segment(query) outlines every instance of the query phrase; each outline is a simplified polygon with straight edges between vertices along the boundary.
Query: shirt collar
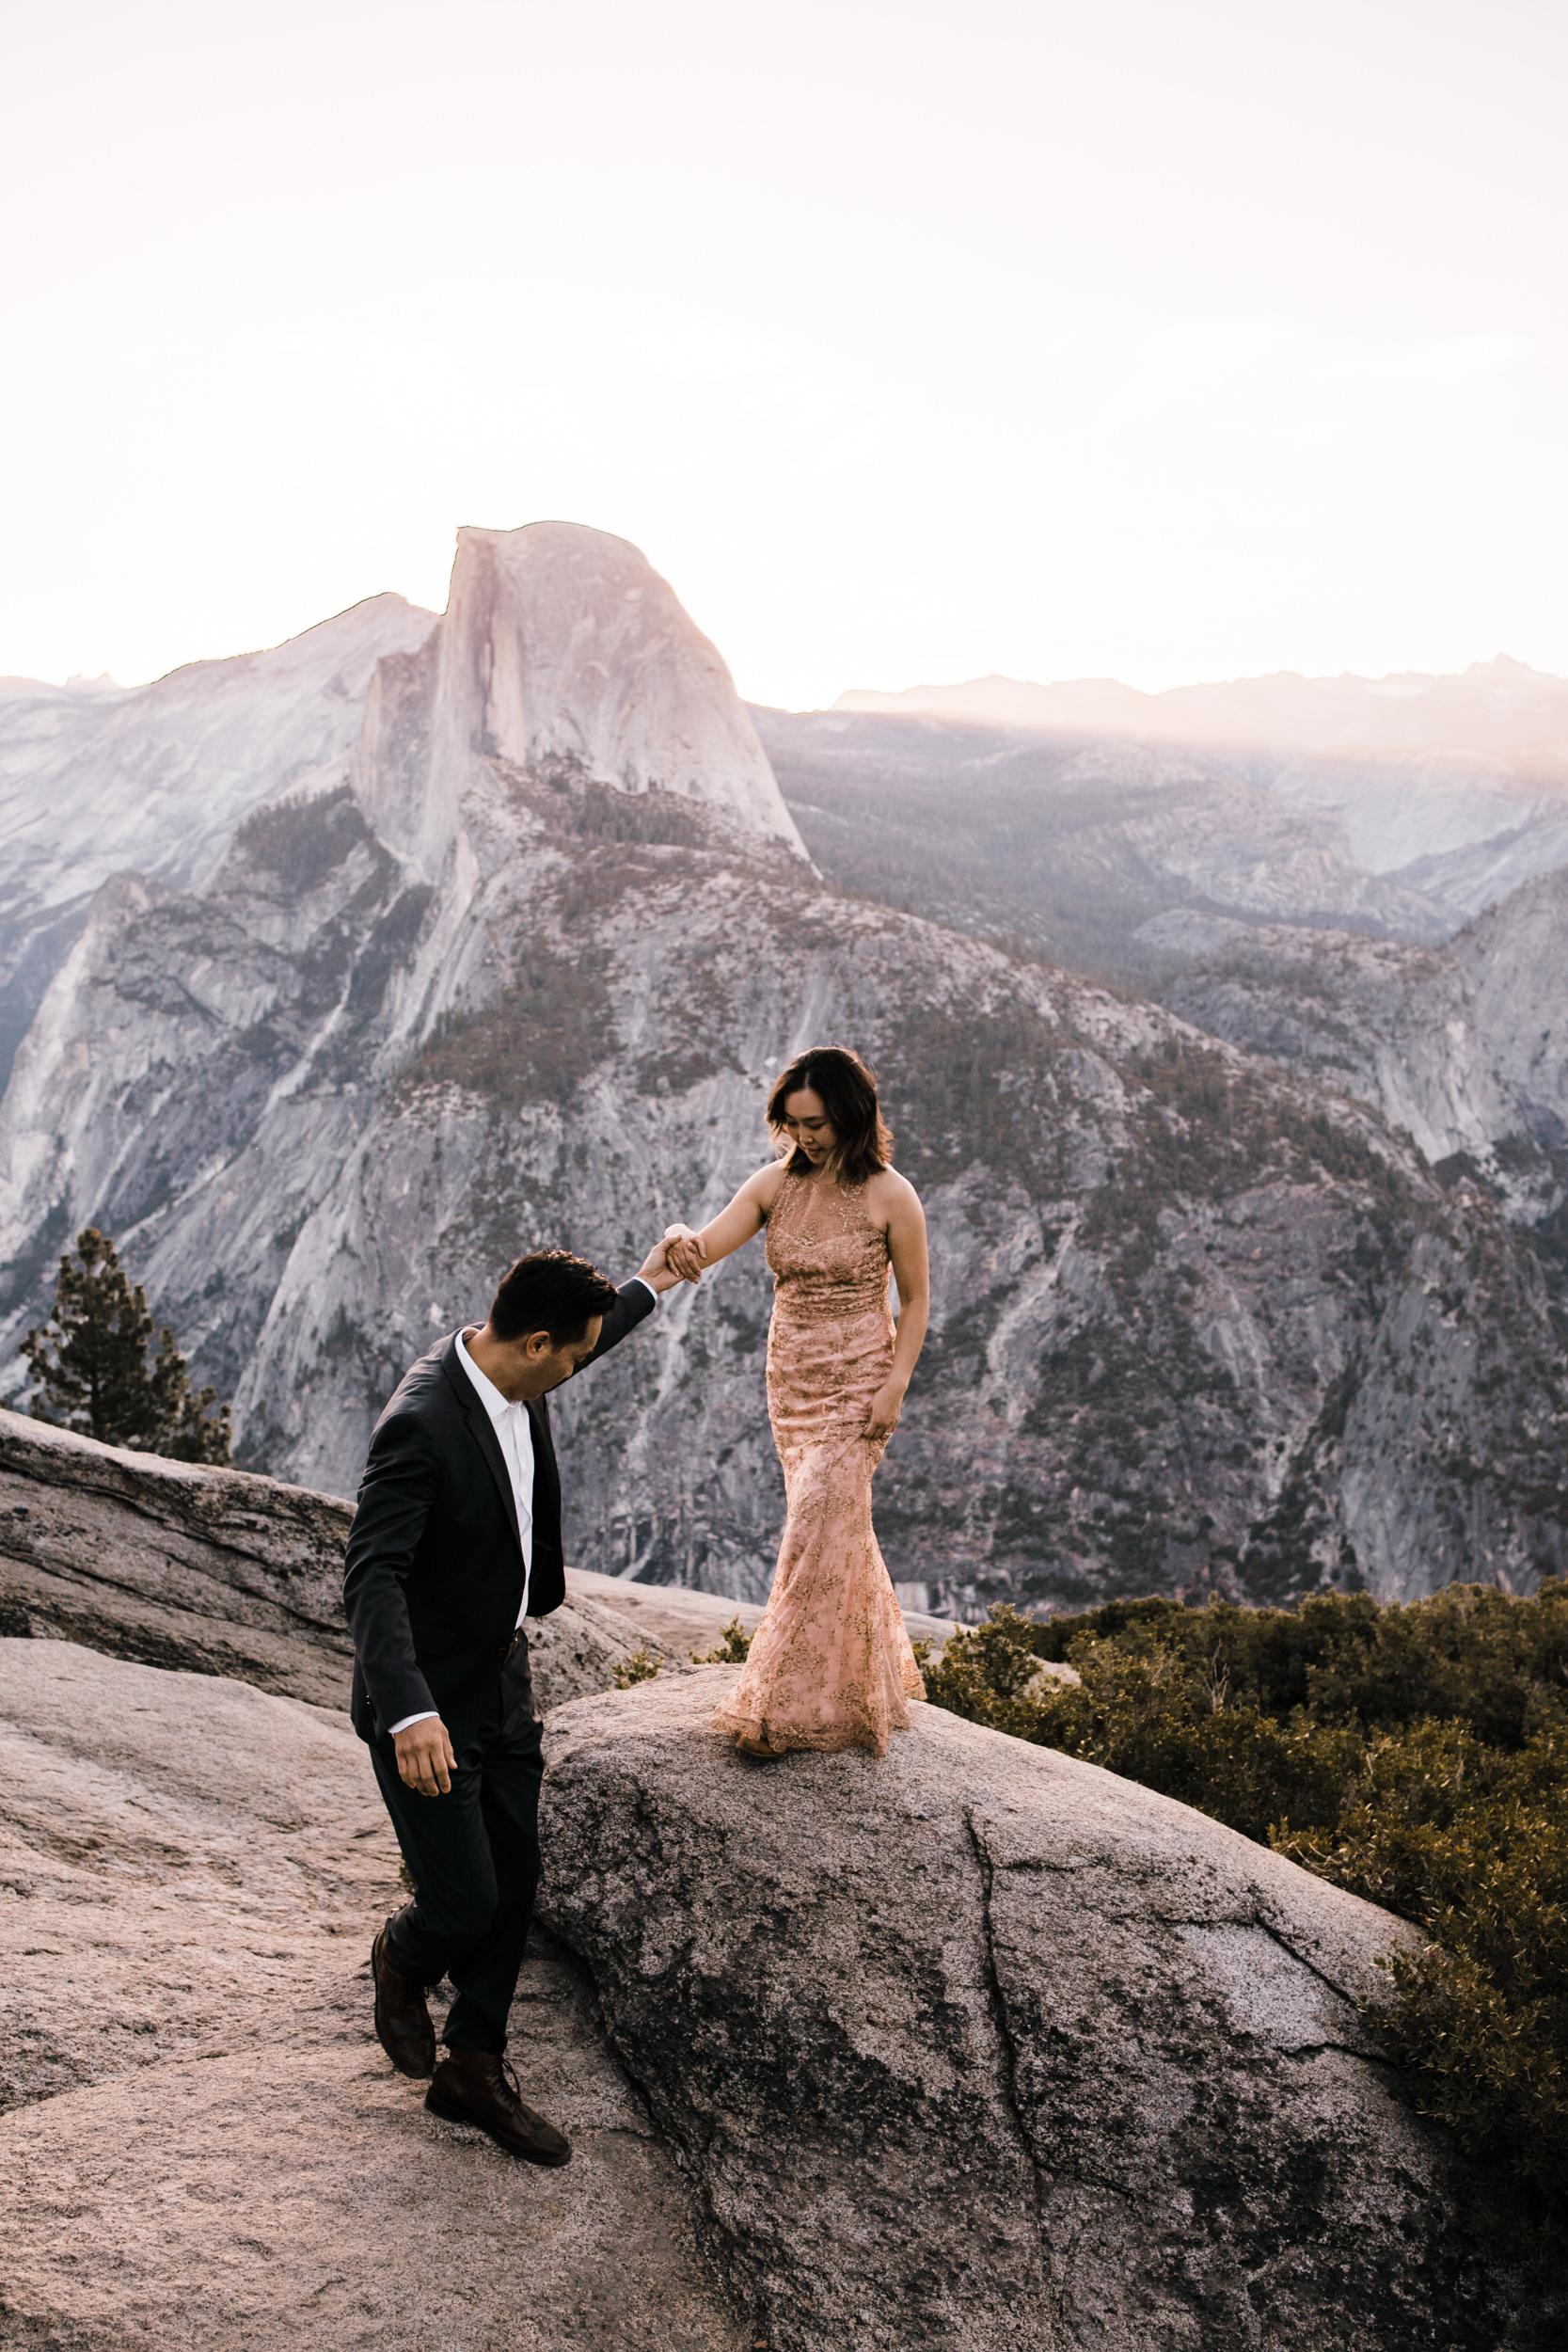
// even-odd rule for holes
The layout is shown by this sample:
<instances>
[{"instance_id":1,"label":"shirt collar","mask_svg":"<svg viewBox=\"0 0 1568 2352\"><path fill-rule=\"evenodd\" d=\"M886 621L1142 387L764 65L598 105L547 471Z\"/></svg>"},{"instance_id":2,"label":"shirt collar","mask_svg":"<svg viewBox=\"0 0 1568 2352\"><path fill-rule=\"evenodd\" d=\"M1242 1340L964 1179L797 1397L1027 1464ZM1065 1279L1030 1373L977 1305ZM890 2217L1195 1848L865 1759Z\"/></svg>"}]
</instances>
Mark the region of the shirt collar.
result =
<instances>
[{"instance_id":1,"label":"shirt collar","mask_svg":"<svg viewBox=\"0 0 1568 2352\"><path fill-rule=\"evenodd\" d=\"M507 1399L473 1360L465 1343L461 1328L456 1335L456 1345L466 1370L484 1408L492 1421L499 1422L512 1410L515 1401Z\"/></svg>"}]
</instances>

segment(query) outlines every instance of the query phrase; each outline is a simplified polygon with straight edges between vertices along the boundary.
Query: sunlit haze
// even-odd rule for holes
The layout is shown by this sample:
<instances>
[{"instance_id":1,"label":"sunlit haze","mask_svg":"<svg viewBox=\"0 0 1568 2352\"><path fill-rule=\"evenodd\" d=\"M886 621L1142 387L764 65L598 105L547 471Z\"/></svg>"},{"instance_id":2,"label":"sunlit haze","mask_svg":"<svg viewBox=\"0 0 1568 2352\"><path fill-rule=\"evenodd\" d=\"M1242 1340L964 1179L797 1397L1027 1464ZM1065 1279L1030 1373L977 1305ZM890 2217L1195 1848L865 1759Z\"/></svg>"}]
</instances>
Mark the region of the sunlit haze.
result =
<instances>
[{"instance_id":1,"label":"sunlit haze","mask_svg":"<svg viewBox=\"0 0 1568 2352\"><path fill-rule=\"evenodd\" d=\"M1117 676L1144 688L1270 671L1453 669L1497 653L1568 671L1568 385L1562 317L1564 10L1546 0L1010 0L555 5L279 0L62 5L10 13L6 36L4 472L0 482L0 674L146 678L187 660L268 644L383 588L440 607L457 526L567 517L626 535L667 576L752 699L799 707L933 678Z\"/></svg>"}]
</instances>

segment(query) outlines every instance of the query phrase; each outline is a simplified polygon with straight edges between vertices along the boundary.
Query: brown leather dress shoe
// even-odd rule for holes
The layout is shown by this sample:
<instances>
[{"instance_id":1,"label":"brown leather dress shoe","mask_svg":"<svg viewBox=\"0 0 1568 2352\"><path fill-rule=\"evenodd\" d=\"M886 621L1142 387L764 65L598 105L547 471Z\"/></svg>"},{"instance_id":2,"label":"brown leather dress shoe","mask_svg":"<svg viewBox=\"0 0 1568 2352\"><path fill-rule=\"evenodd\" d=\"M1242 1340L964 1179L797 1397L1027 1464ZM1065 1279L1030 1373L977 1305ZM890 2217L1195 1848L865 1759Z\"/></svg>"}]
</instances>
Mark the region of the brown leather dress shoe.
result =
<instances>
[{"instance_id":1,"label":"brown leather dress shoe","mask_svg":"<svg viewBox=\"0 0 1568 2352\"><path fill-rule=\"evenodd\" d=\"M372 1969L374 1990L374 2029L384 2050L399 2072L415 2079L427 2079L435 2073L436 2058L436 2036L423 1988L404 1975L391 1959L388 1943L389 1918L372 1944Z\"/></svg>"},{"instance_id":2,"label":"brown leather dress shoe","mask_svg":"<svg viewBox=\"0 0 1568 2352\"><path fill-rule=\"evenodd\" d=\"M461 2048L448 2050L442 2058L424 2103L427 2110L448 2121L468 2122L483 2130L503 2148L531 2163L552 2167L566 2165L573 2155L569 2140L520 2100L515 2078L501 2054Z\"/></svg>"}]
</instances>

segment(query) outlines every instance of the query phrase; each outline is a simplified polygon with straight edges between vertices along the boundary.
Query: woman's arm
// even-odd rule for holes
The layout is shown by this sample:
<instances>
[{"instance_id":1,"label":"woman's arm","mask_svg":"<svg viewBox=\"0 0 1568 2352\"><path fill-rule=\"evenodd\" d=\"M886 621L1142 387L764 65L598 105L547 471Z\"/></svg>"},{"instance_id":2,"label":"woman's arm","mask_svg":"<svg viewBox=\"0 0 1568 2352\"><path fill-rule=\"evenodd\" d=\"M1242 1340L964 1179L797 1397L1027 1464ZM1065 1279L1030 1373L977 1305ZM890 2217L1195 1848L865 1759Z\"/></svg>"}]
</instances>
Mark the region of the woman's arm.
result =
<instances>
[{"instance_id":1,"label":"woman's arm","mask_svg":"<svg viewBox=\"0 0 1568 2352\"><path fill-rule=\"evenodd\" d=\"M783 1168L777 1162L754 1172L740 1188L724 1210L696 1234L687 1226L673 1225L666 1229L667 1264L684 1279L696 1280L703 1270L740 1248L762 1229L782 1180Z\"/></svg>"},{"instance_id":2,"label":"woman's arm","mask_svg":"<svg viewBox=\"0 0 1568 2352\"><path fill-rule=\"evenodd\" d=\"M888 1171L892 1186L888 1206L887 1242L899 1300L894 1359L888 1377L872 1401L863 1433L869 1439L888 1437L898 1423L902 1403L927 1335L929 1316L929 1269L926 1222L919 1198L907 1181Z\"/></svg>"}]
</instances>

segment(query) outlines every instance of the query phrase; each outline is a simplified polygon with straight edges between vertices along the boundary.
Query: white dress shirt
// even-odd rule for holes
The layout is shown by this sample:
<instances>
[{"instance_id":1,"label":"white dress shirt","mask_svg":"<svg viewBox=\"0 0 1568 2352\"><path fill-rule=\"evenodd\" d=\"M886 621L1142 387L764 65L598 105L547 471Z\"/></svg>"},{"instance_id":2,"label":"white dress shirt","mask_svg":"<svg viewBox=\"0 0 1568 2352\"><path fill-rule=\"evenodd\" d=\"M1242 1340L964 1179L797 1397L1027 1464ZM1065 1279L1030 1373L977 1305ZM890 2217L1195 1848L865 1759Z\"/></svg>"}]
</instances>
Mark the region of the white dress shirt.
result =
<instances>
[{"instance_id":1,"label":"white dress shirt","mask_svg":"<svg viewBox=\"0 0 1568 2352\"><path fill-rule=\"evenodd\" d=\"M506 1399L474 1361L466 1343L467 1334L459 1330L454 1343L464 1369L494 1427L512 1486L524 1567L524 1588L516 1621L519 1629L527 1613L532 1558L534 1459L531 1428L525 1401ZM436 1716L437 1709L417 1711L388 1727L393 1735L413 1724ZM654 1299L657 1307L658 1295L639 1277L634 1277Z\"/></svg>"},{"instance_id":2,"label":"white dress shirt","mask_svg":"<svg viewBox=\"0 0 1568 2352\"><path fill-rule=\"evenodd\" d=\"M469 1356L464 1332L456 1335L456 1348L465 1369L495 1429L511 1481L525 1573L524 1590L516 1622L520 1628L526 1614L528 1591L531 1572L534 1461L531 1429L525 1401L505 1398Z\"/></svg>"}]
</instances>

